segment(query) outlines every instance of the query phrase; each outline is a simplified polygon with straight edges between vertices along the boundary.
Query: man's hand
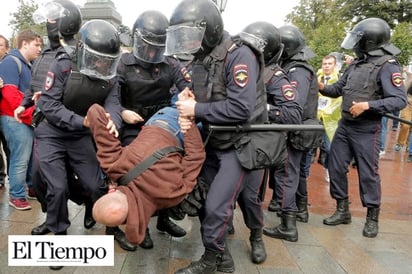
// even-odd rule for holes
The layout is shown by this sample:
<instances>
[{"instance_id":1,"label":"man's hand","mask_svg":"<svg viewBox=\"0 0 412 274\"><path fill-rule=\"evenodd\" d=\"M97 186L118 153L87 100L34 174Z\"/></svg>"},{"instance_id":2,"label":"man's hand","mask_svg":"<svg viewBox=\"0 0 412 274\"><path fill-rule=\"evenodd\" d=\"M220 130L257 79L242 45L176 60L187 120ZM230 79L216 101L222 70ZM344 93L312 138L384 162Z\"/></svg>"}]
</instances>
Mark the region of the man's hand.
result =
<instances>
[{"instance_id":1,"label":"man's hand","mask_svg":"<svg viewBox=\"0 0 412 274\"><path fill-rule=\"evenodd\" d=\"M85 116L83 122L83 126L89 128L90 126L89 119L88 121L87 116Z\"/></svg>"},{"instance_id":2,"label":"man's hand","mask_svg":"<svg viewBox=\"0 0 412 274\"><path fill-rule=\"evenodd\" d=\"M318 87L319 91L323 91L325 87L324 82L323 84L320 80L318 83Z\"/></svg>"},{"instance_id":3,"label":"man's hand","mask_svg":"<svg viewBox=\"0 0 412 274\"><path fill-rule=\"evenodd\" d=\"M351 64L354 60L354 57L350 56L351 55L344 54L343 60L344 58L343 62L347 65Z\"/></svg>"},{"instance_id":4,"label":"man's hand","mask_svg":"<svg viewBox=\"0 0 412 274\"><path fill-rule=\"evenodd\" d=\"M363 113L364 111L369 109L369 105L368 102L357 102L353 101L352 104L353 104L349 110L351 114L353 117L357 117Z\"/></svg>"},{"instance_id":5,"label":"man's hand","mask_svg":"<svg viewBox=\"0 0 412 274\"><path fill-rule=\"evenodd\" d=\"M37 105L39 99L41 95L41 91L38 91L34 93L31 99L33 100L35 105Z\"/></svg>"},{"instance_id":6,"label":"man's hand","mask_svg":"<svg viewBox=\"0 0 412 274\"><path fill-rule=\"evenodd\" d=\"M182 133L186 133L194 124L194 119L192 118L184 117L180 115L179 114L178 122L181 129Z\"/></svg>"},{"instance_id":7,"label":"man's hand","mask_svg":"<svg viewBox=\"0 0 412 274\"><path fill-rule=\"evenodd\" d=\"M179 102L180 100L195 99L195 97L192 91L187 87L185 89L178 94L178 98Z\"/></svg>"},{"instance_id":8,"label":"man's hand","mask_svg":"<svg viewBox=\"0 0 412 274\"><path fill-rule=\"evenodd\" d=\"M22 119L21 121L20 117L23 113L25 111L25 107L21 106L19 106L15 109L14 114L14 118L20 123L22 123Z\"/></svg>"},{"instance_id":9,"label":"man's hand","mask_svg":"<svg viewBox=\"0 0 412 274\"><path fill-rule=\"evenodd\" d=\"M197 102L192 98L188 99L180 100L176 102L176 106L179 112L179 115L185 117L194 117L195 115L195 106Z\"/></svg>"},{"instance_id":10,"label":"man's hand","mask_svg":"<svg viewBox=\"0 0 412 274\"><path fill-rule=\"evenodd\" d=\"M120 135L119 134L114 123L111 119L111 117L109 113L106 113L106 117L108 118L108 122L106 126L106 129L108 129L110 134L113 134L116 138Z\"/></svg>"},{"instance_id":11,"label":"man's hand","mask_svg":"<svg viewBox=\"0 0 412 274\"><path fill-rule=\"evenodd\" d=\"M129 124L136 124L140 122L143 122L144 120L139 114L133 111L129 110L123 110L121 114L123 121Z\"/></svg>"}]
</instances>

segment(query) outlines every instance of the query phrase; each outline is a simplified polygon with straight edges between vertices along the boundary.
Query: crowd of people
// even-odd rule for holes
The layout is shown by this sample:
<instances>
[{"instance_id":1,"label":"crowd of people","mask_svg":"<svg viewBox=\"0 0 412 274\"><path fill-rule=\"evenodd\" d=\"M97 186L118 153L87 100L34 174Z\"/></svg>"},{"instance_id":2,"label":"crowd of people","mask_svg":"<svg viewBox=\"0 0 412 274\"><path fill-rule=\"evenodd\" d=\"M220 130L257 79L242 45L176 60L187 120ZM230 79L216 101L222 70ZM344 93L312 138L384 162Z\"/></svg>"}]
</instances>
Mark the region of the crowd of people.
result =
<instances>
[{"instance_id":1,"label":"crowd of people","mask_svg":"<svg viewBox=\"0 0 412 274\"><path fill-rule=\"evenodd\" d=\"M342 42L342 48L354 52L355 57L334 53L324 56L321 69L317 71L308 63L316 54L309 48L303 32L293 24L277 27L268 22L252 22L235 36L225 31L221 12L212 0L183 0L177 5L170 18L155 10L141 12L133 25L129 45L122 45L116 28L106 21L96 19L83 23L80 9L69 0L51 0L34 12L35 23L46 23L48 43L43 49L41 36L30 30L21 31L16 38L16 49L10 50L8 40L0 35L0 129L3 152L0 159L0 188L4 188L8 175L9 205L18 210L31 210L29 199L37 199L45 215L45 222L31 230L32 235L66 235L70 225L68 199L85 206L84 226L87 230L98 222L106 226L105 234L114 236L121 248L133 252L138 246L148 249L154 246L148 227L151 217L157 216L156 229L175 237L185 237L186 231L171 220L181 220L188 212L199 217L204 252L201 258L175 273L196 273L235 272L235 263L226 244L227 234L234 233L233 216L235 207L239 206L250 235L250 259L258 265L267 259L263 235L292 242L299 241L296 221L309 222L307 180L316 150L320 150L318 160L324 167L332 198L336 200L336 211L322 222L326 225L350 224L351 220L349 205L347 172L351 165L357 167L362 205L367 209L363 236L373 238L377 236L381 199L379 165L384 139L375 137L382 134L385 114L400 112L402 119L411 120L412 77L402 70L396 57L401 51L390 42L390 28L383 19L367 18L355 25ZM213 125L246 126L268 124L324 125L324 131L281 131L272 143L284 145L284 156L276 166L251 169L241 160L246 132L213 130ZM262 202L267 180L273 193L268 210L277 212L281 221L277 227L264 227ZM404 150L412 140L409 125L401 123L395 151ZM412 162L412 149L410 144L408 162ZM345 63L345 70L338 68L340 63Z\"/></svg>"}]
</instances>

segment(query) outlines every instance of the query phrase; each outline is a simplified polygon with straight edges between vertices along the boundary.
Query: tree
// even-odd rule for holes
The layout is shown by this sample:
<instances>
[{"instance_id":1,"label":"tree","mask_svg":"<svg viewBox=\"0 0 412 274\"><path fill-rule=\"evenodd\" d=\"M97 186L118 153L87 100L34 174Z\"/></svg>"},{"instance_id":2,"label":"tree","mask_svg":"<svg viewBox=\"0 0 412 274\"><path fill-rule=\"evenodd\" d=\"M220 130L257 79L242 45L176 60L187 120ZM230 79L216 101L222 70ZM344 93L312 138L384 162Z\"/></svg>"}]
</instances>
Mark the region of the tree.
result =
<instances>
[{"instance_id":1,"label":"tree","mask_svg":"<svg viewBox=\"0 0 412 274\"><path fill-rule=\"evenodd\" d=\"M390 25L392 29L398 24L404 22L412 22L412 1L408 0L337 0L338 5L342 7L343 14L346 19L349 19L356 23L366 18L373 17L377 17L382 19L386 21Z\"/></svg>"},{"instance_id":2,"label":"tree","mask_svg":"<svg viewBox=\"0 0 412 274\"><path fill-rule=\"evenodd\" d=\"M295 25L304 33L307 44L317 55L317 56L309 61L314 68L319 68L322 62L322 58L326 55L332 52L341 51L340 43L345 36L345 30L351 21L345 20L341 8L336 0L301 0L299 5L292 13L287 16L287 21Z\"/></svg>"},{"instance_id":3,"label":"tree","mask_svg":"<svg viewBox=\"0 0 412 274\"><path fill-rule=\"evenodd\" d=\"M402 50L402 54L399 56L402 64L407 64L409 59L412 54L410 49L412 45L410 41L411 37L410 22L412 22L412 0L301 0L299 5L287 17L287 21L296 25L304 34L308 45L318 56L309 61L315 68L321 66L321 60L324 55L334 51L341 51L340 44L345 36L345 32L349 30L357 23L365 18L374 17L378 17L384 19L394 31L392 42ZM409 32L407 26L407 25L409 25Z\"/></svg>"},{"instance_id":4,"label":"tree","mask_svg":"<svg viewBox=\"0 0 412 274\"><path fill-rule=\"evenodd\" d=\"M405 66L409 64L411 60L412 56L412 24L407 22L402 22L395 27L392 37L392 43L402 50L401 54L398 57L400 63Z\"/></svg>"},{"instance_id":5,"label":"tree","mask_svg":"<svg viewBox=\"0 0 412 274\"><path fill-rule=\"evenodd\" d=\"M38 5L32 0L19 0L19 4L18 8L16 12L11 14L12 16L11 21L10 19L9 25L13 31L13 39L17 33L23 30L30 29L34 31L43 37L47 33L44 23L36 25L33 20L32 15L37 9ZM10 40L14 42L14 39ZM15 47L17 45L11 45Z\"/></svg>"}]
</instances>

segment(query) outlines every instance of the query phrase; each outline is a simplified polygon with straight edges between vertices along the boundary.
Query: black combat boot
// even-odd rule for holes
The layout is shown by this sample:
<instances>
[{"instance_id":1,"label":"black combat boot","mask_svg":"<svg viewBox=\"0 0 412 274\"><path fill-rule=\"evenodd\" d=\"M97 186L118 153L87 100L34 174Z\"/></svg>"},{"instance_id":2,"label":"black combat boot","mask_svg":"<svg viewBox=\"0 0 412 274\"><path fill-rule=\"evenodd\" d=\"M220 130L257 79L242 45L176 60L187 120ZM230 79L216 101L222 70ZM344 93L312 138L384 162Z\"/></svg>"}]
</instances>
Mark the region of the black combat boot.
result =
<instances>
[{"instance_id":1,"label":"black combat boot","mask_svg":"<svg viewBox=\"0 0 412 274\"><path fill-rule=\"evenodd\" d=\"M326 226L327 225L351 224L351 214L349 210L349 202L348 198L344 199L338 199L337 202L337 208L333 215L329 217L324 219L323 222Z\"/></svg>"},{"instance_id":2,"label":"black combat boot","mask_svg":"<svg viewBox=\"0 0 412 274\"><path fill-rule=\"evenodd\" d=\"M256 229L252 229L250 233L250 238L249 238L251 246L251 259L253 263L258 264L264 262L266 259L266 253L264 243L262 237L262 230L263 229L260 228Z\"/></svg>"},{"instance_id":3,"label":"black combat boot","mask_svg":"<svg viewBox=\"0 0 412 274\"><path fill-rule=\"evenodd\" d=\"M131 243L127 240L124 232L118 227L110 227L106 226L106 229L105 234L108 235L114 235L114 238L118 243L121 248L128 251L135 251L137 248L137 246Z\"/></svg>"},{"instance_id":4,"label":"black combat boot","mask_svg":"<svg viewBox=\"0 0 412 274\"><path fill-rule=\"evenodd\" d=\"M154 246L153 242L150 235L149 228L147 228L145 233L145 237L143 241L139 244L140 247L146 249L152 249Z\"/></svg>"},{"instance_id":5,"label":"black combat boot","mask_svg":"<svg viewBox=\"0 0 412 274\"><path fill-rule=\"evenodd\" d=\"M190 265L185 268L177 270L174 274L211 274L216 273L217 269L217 266L218 262L222 260L222 253L213 250L207 249L206 248L204 253L199 261L192 262Z\"/></svg>"},{"instance_id":6,"label":"black combat boot","mask_svg":"<svg viewBox=\"0 0 412 274\"><path fill-rule=\"evenodd\" d=\"M228 234L231 235L235 234L235 229L233 223L229 226L228 230Z\"/></svg>"},{"instance_id":7,"label":"black combat boot","mask_svg":"<svg viewBox=\"0 0 412 274\"><path fill-rule=\"evenodd\" d=\"M275 199L271 199L269 204L268 207L268 211L275 212L280 212L281 210L280 206Z\"/></svg>"},{"instance_id":8,"label":"black combat boot","mask_svg":"<svg viewBox=\"0 0 412 274\"><path fill-rule=\"evenodd\" d=\"M228 246L226 244L224 253L222 255L220 260L218 260L217 265L217 271L220 272L229 273L233 273L235 270L235 265L233 259L229 250Z\"/></svg>"},{"instance_id":9,"label":"black combat boot","mask_svg":"<svg viewBox=\"0 0 412 274\"><path fill-rule=\"evenodd\" d=\"M281 224L276 227L270 228L263 228L263 234L270 237L274 238L281 239L288 241L295 242L298 240L298 233L296 225L296 212L282 212L281 219Z\"/></svg>"},{"instance_id":10,"label":"black combat boot","mask_svg":"<svg viewBox=\"0 0 412 274\"><path fill-rule=\"evenodd\" d=\"M90 201L86 202L85 201L85 205L84 222L84 227L87 229L89 229L93 227L96 223L92 215L93 203Z\"/></svg>"},{"instance_id":11,"label":"black combat boot","mask_svg":"<svg viewBox=\"0 0 412 274\"><path fill-rule=\"evenodd\" d=\"M378 233L378 221L380 210L380 208L376 208L368 207L367 209L367 213L366 222L364 226L363 232L363 236L365 237L372 238L376 237Z\"/></svg>"},{"instance_id":12,"label":"black combat boot","mask_svg":"<svg viewBox=\"0 0 412 274\"><path fill-rule=\"evenodd\" d=\"M47 234L51 232L47 227L46 222L42 223L42 224L38 226L33 228L31 232L32 235L43 235Z\"/></svg>"},{"instance_id":13,"label":"black combat boot","mask_svg":"<svg viewBox=\"0 0 412 274\"><path fill-rule=\"evenodd\" d=\"M158 214L157 223L156 227L159 231L168 233L169 234L174 237L182 237L186 235L186 231L182 228L177 225L170 220L166 210L160 210Z\"/></svg>"},{"instance_id":14,"label":"black combat boot","mask_svg":"<svg viewBox=\"0 0 412 274\"><path fill-rule=\"evenodd\" d=\"M296 220L300 222L307 223L308 221L309 213L308 215L308 210L307 197L296 197L296 203L298 210L296 214Z\"/></svg>"}]
</instances>

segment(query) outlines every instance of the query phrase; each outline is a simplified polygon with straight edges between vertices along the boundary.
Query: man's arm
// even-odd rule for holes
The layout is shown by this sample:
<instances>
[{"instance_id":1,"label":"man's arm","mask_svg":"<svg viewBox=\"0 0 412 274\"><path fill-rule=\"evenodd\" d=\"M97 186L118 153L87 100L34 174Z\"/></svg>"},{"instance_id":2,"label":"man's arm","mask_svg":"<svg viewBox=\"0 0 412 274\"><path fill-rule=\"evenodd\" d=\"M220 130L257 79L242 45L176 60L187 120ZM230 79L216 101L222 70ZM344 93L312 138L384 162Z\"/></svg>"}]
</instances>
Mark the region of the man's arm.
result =
<instances>
[{"instance_id":1,"label":"man's arm","mask_svg":"<svg viewBox=\"0 0 412 274\"><path fill-rule=\"evenodd\" d=\"M184 135L184 144L185 154L182 160L182 166L184 167L183 174L183 182L187 189L187 193L191 192L196 183L196 180L200 172L206 156L202 139L199 130L194 123L188 131Z\"/></svg>"}]
</instances>

